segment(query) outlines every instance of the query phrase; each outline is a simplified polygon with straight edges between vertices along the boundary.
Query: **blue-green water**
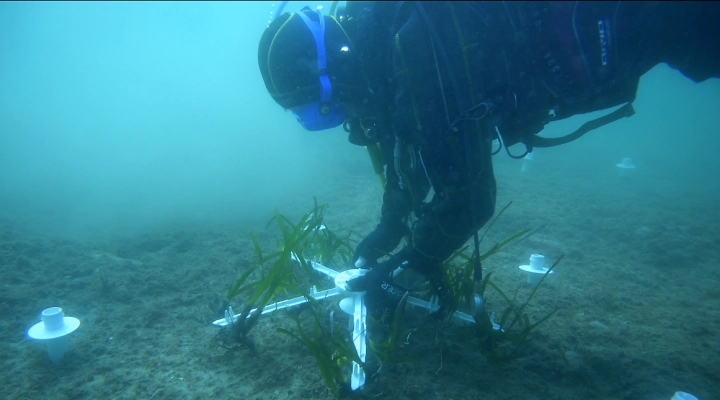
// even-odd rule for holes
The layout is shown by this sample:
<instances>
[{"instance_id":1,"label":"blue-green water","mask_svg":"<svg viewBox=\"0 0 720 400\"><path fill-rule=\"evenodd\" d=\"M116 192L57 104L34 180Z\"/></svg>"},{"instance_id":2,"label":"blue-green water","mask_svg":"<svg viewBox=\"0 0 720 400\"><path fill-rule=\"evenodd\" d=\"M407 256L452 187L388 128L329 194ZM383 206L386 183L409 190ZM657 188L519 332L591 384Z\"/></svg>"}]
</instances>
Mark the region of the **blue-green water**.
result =
<instances>
[{"instance_id":1,"label":"blue-green water","mask_svg":"<svg viewBox=\"0 0 720 400\"><path fill-rule=\"evenodd\" d=\"M254 230L267 245L274 245L274 232L263 229L275 208L294 219L311 207L313 196L330 205L325 221L331 228L367 233L376 225L382 193L363 148L347 144L345 131L306 132L268 96L257 68L257 44L271 9L270 3L0 3L0 355L0 397L12 399L157 398L330 398L311 355L274 328L294 326L292 319L282 315L263 319L256 329L257 353L230 353L207 347L217 330L208 323L216 317L206 305L255 257L248 234ZM662 64L642 77L634 116L590 133L577 142L537 152L532 170L520 173L521 163L501 153L495 157L499 205L514 202L484 240L486 247L522 229L544 226L536 235L494 256L483 265L504 288L522 298L530 292L518 267L537 251L551 259L566 256L538 293L529 312L533 319L557 308L557 313L534 333L523 356L500 366L484 360L468 326L453 324L438 328L421 312L409 313L406 327L418 329L407 346L414 360L385 367L360 397L438 399L669 399L675 390L684 390L704 399L720 398L720 288L720 206L720 157L720 80L696 84ZM28 339L26 333L43 308L59 306L83 323L70 338L71 351L60 366L50 365L42 344ZM563 135L596 115L586 115L551 124L543 134ZM638 168L623 175L614 165L631 156ZM489 297L489 306L501 307L501 299Z\"/></svg>"}]
</instances>

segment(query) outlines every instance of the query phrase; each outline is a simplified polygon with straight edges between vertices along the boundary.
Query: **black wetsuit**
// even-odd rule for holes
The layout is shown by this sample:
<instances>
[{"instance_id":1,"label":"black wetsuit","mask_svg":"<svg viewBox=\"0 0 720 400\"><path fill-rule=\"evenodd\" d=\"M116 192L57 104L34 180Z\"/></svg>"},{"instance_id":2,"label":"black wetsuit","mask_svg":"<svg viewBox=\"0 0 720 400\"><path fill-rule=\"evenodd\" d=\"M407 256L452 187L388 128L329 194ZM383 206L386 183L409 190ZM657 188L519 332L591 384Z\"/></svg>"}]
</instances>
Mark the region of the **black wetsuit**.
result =
<instances>
[{"instance_id":1,"label":"black wetsuit","mask_svg":"<svg viewBox=\"0 0 720 400\"><path fill-rule=\"evenodd\" d=\"M662 61L696 81L720 76L720 3L710 2L452 2L348 3L347 14L355 19L348 26L376 97L375 113L387 167L387 182L381 220L372 249L363 250L370 258L393 251L404 233L411 210L419 218L412 226L412 254L432 263L444 260L467 241L494 213L496 187L491 164L491 143L498 130L510 144L539 132L551 121L634 101L640 76ZM435 193L429 204L422 203L431 185ZM361 145L367 142L351 134L351 141ZM395 166L402 170L399 178Z\"/></svg>"}]
</instances>

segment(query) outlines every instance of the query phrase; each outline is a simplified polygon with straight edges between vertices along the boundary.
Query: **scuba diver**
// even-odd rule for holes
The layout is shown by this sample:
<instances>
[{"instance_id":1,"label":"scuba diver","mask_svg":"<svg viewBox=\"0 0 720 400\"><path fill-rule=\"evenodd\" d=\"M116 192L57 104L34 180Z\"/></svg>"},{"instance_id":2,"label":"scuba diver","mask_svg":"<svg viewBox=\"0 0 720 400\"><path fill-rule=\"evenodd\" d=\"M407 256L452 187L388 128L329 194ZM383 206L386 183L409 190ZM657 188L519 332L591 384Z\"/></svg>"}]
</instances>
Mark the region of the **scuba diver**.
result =
<instances>
[{"instance_id":1,"label":"scuba diver","mask_svg":"<svg viewBox=\"0 0 720 400\"><path fill-rule=\"evenodd\" d=\"M343 126L352 144L366 146L385 187L380 222L357 246L352 263L372 271L347 283L355 290L366 290L368 310L393 307L405 292L428 280L441 304L436 316L444 319L455 309L440 265L472 237L475 248L474 280L482 280L477 232L495 213L496 186L491 157L504 147L510 157L521 158L535 148L565 144L589 131L634 113L632 106L641 76L663 61L697 83L720 75L720 2L347 2L347 6L328 15L309 9L275 16L261 37L258 53L259 67L269 94L307 130L316 131ZM560 138L548 138L537 135L546 124L578 114L622 106ZM524 152L513 154L508 148L515 144L524 144ZM405 246L392 254L405 237Z\"/></svg>"}]
</instances>

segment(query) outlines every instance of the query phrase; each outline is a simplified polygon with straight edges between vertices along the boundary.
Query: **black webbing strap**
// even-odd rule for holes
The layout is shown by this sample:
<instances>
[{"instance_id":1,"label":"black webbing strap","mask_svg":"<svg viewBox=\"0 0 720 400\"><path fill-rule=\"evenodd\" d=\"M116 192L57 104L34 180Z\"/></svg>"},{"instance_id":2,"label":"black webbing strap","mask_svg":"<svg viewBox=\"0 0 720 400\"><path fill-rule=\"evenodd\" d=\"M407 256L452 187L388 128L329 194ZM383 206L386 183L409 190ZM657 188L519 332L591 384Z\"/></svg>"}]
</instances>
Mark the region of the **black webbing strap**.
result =
<instances>
[{"instance_id":1,"label":"black webbing strap","mask_svg":"<svg viewBox=\"0 0 720 400\"><path fill-rule=\"evenodd\" d=\"M631 103L626 103L625 105L609 114L587 122L575 131L565 136L554 138L550 138L534 135L525 142L530 152L535 147L542 148L551 147L567 143L579 138L588 132L625 117L629 117L635 114L635 111Z\"/></svg>"}]
</instances>

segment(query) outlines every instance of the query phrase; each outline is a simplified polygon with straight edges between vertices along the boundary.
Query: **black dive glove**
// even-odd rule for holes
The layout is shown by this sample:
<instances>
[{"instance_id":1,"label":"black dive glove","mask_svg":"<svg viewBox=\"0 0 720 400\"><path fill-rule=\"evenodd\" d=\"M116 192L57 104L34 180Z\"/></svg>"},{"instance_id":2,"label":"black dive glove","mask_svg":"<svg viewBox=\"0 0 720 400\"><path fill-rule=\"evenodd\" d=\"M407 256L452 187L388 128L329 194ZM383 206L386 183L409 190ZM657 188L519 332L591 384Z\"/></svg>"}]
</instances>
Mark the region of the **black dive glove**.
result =
<instances>
[{"instance_id":1,"label":"black dive glove","mask_svg":"<svg viewBox=\"0 0 720 400\"><path fill-rule=\"evenodd\" d=\"M452 297L444 282L442 269L440 263L430 262L418 254L410 247L406 247L386 261L377 264L365 275L349 280L346 284L354 291L366 291L365 301L368 308L372 313L388 308L393 309L398 305L403 295L409 290L414 290L427 280L429 281L434 294L438 297L440 308L431 314L436 319L446 319L449 315L449 311L454 308ZM398 267L402 267L402 271L398 276L392 277Z\"/></svg>"},{"instance_id":2,"label":"black dive glove","mask_svg":"<svg viewBox=\"0 0 720 400\"><path fill-rule=\"evenodd\" d=\"M352 279L347 282L348 287L353 291L366 291L365 301L368 309L371 313L376 315L386 308L395 308L407 290L394 282L391 275L400 266L403 261L401 257L397 257L399 253L385 261L375 265L369 272L362 276Z\"/></svg>"},{"instance_id":3,"label":"black dive glove","mask_svg":"<svg viewBox=\"0 0 720 400\"><path fill-rule=\"evenodd\" d=\"M390 253L398 244L406 232L407 228L403 223L394 223L380 222L374 230L361 241L356 248L352 260L353 266L361 256L367 263L359 267L367 269L373 268L377 263L377 259Z\"/></svg>"},{"instance_id":4,"label":"black dive glove","mask_svg":"<svg viewBox=\"0 0 720 400\"><path fill-rule=\"evenodd\" d=\"M439 304L439 309L431 313L432 317L438 320L447 320L450 315L450 311L456 309L452 296L445 283L443 276L443 272L439 264L437 267L432 269L428 276L428 279L432 289L433 293L437 296Z\"/></svg>"}]
</instances>

